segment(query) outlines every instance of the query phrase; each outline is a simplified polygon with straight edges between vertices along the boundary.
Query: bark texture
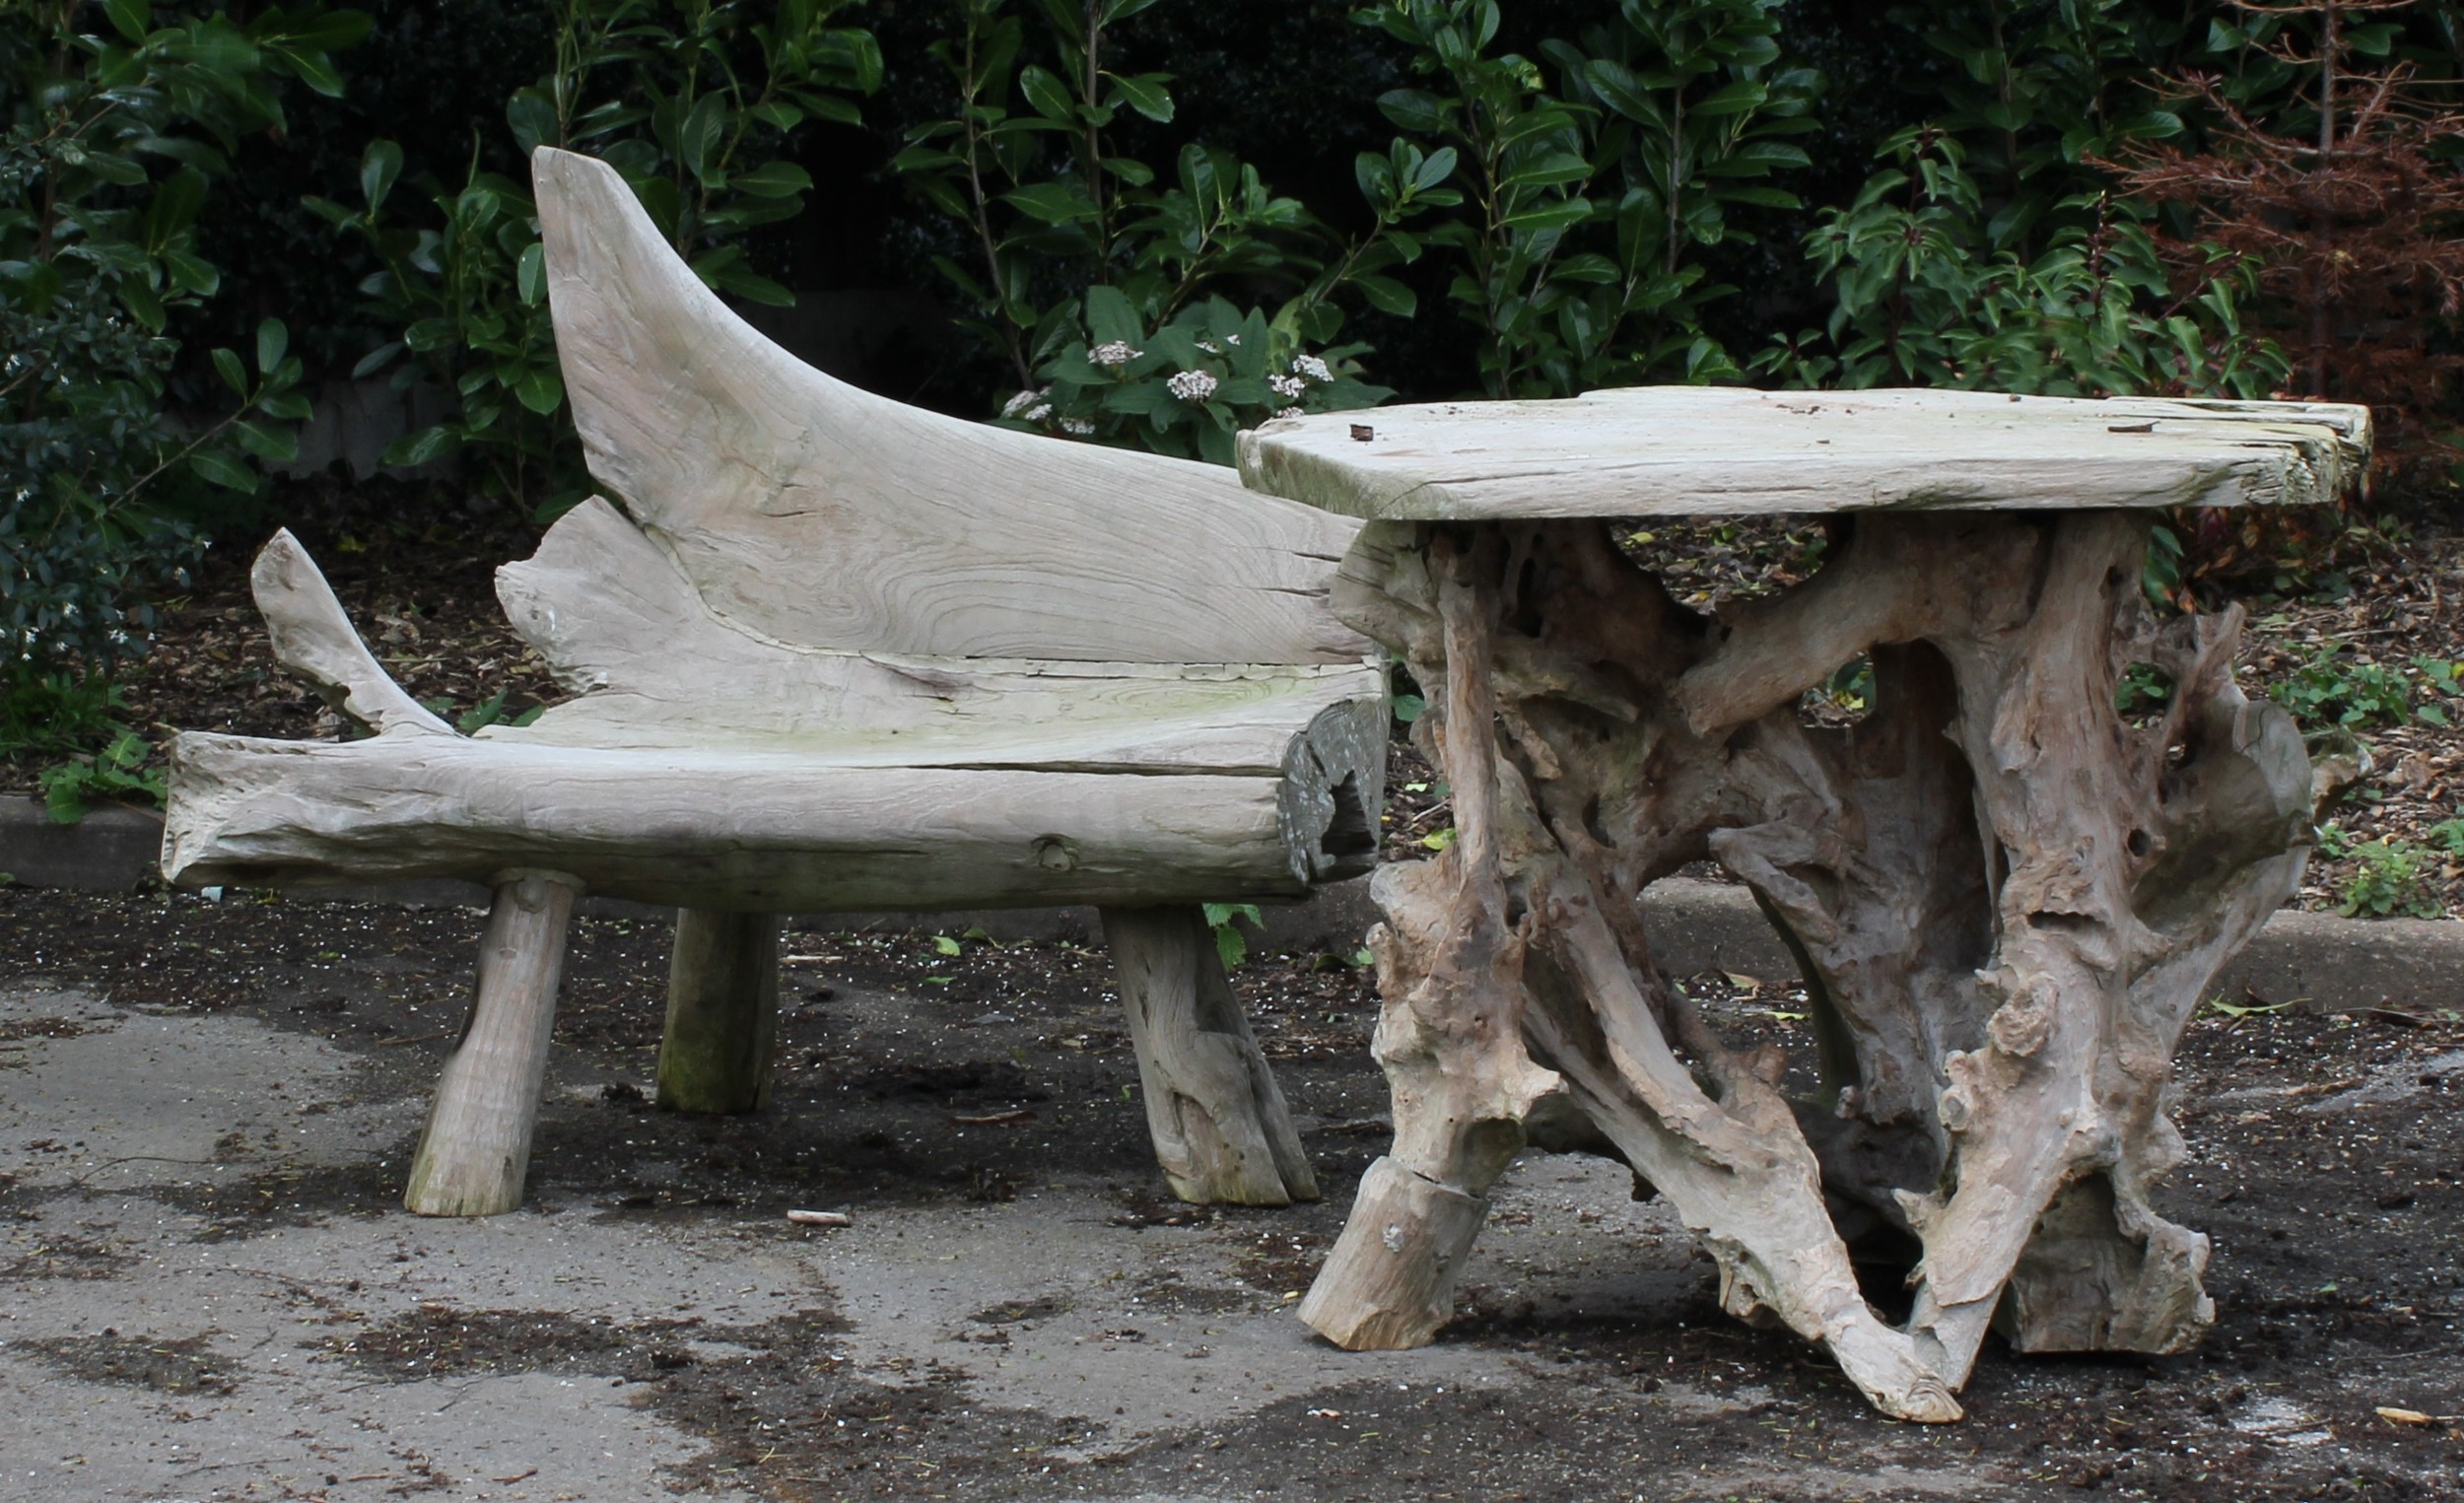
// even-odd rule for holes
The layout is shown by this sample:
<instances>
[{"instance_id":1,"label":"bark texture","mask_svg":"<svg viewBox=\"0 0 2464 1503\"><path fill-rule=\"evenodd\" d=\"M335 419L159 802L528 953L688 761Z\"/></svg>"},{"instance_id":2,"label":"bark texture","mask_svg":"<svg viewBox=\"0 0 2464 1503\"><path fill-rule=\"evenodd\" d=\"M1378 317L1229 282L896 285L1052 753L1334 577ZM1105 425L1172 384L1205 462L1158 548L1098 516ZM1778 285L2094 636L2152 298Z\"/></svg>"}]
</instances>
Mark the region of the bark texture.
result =
<instances>
[{"instance_id":1,"label":"bark texture","mask_svg":"<svg viewBox=\"0 0 2464 1503\"><path fill-rule=\"evenodd\" d=\"M1380 872L1381 1058L1394 1084L1397 1150L1374 1174L1303 1315L1342 1345L1409 1345L1434 1333L1495 1177L1540 1104L1567 1098L1700 1235L1723 1270L1723 1305L1820 1341L1879 1409L1906 1419L1948 1420L1996 1313L2020 1349L2181 1350L2214 1317L2199 1281L2206 1240L2156 1215L2148 1194L2181 1155L2162 1102L2174 1043L2210 977L2295 885L2308 842L2307 766L2290 717L2231 683L2238 611L2157 623L2139 589L2145 517L2104 510L2040 515L1864 513L1840 524L1830 562L1809 582L1714 622L1678 605L1593 521L1372 525L1346 563L1335 609L1405 657L1434 700L1420 724L1455 789L1459 839L1435 860ZM1639 919L1644 886L1705 857L1750 884L1799 958L1812 999L1820 1086L1804 1100L1782 1094L1783 1057L1733 1050L1658 969ZM1914 1315L1894 1329L1860 1294L1850 1244L1916 1246ZM1877 695L1867 718L1843 730L1805 726L1797 699L1858 654L1871 654ZM2135 662L2171 682L2167 708L2135 721L2116 710L2116 686Z\"/></svg>"}]
</instances>

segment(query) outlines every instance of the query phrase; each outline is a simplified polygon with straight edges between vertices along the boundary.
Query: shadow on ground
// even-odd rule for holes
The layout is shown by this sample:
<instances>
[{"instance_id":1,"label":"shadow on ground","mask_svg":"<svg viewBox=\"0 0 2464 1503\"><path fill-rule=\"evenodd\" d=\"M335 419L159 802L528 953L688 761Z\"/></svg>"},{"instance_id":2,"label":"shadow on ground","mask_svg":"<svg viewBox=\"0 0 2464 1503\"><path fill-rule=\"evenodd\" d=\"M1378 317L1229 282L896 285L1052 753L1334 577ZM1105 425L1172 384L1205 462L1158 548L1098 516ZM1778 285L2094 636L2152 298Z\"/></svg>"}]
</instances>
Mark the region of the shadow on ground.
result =
<instances>
[{"instance_id":1,"label":"shadow on ground","mask_svg":"<svg viewBox=\"0 0 2464 1503\"><path fill-rule=\"evenodd\" d=\"M1316 1342L1291 1315L1384 1131L1385 1094L1365 1050L1375 1000L1357 972L1320 957L1266 957L1240 975L1331 1198L1287 1211L1185 1208L1161 1196L1104 956L1088 944L998 945L952 935L790 933L780 1102L756 1120L692 1121L649 1108L667 938L656 922L580 922L526 1209L481 1222L425 1222L398 1210L399 1181L441 1058L460 1020L477 916L340 905L0 892L0 1499L756 1498L1493 1499L2464 1498L2464 1026L2274 1015L2198 1022L2183 1052L2185 1164L2166 1212L2212 1234L2219 1327L2204 1349L2171 1360L2030 1360L1990 1348L1954 1427L1884 1423L1802 1342L1726 1321L1689 1237L1613 1163L1533 1154L1512 1171L1447 1334L1422 1352L1350 1355ZM1785 1039L1798 1024L1736 989L1706 989L1730 1025ZM847 1211L843 1231L788 1224L796 1206Z\"/></svg>"}]
</instances>

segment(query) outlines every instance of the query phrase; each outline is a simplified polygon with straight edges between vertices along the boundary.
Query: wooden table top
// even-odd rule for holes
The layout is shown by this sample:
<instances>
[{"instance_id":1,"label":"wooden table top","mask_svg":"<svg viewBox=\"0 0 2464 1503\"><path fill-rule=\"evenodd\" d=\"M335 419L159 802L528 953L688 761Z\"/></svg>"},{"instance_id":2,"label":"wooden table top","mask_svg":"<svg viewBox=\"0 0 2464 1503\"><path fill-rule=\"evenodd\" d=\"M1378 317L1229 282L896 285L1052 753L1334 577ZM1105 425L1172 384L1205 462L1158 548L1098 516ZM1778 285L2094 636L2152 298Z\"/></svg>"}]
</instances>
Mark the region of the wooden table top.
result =
<instances>
[{"instance_id":1,"label":"wooden table top","mask_svg":"<svg viewBox=\"0 0 2464 1503\"><path fill-rule=\"evenodd\" d=\"M1858 510L2039 510L2293 505L2333 501L2359 488L2372 434L2367 408L2345 404L2119 398L2090 400L1956 391L1767 392L1739 388L1665 386L1599 391L1568 400L1429 403L1276 420L1239 436L1240 473L1252 488L1367 520L1421 520L1831 512Z\"/></svg>"}]
</instances>

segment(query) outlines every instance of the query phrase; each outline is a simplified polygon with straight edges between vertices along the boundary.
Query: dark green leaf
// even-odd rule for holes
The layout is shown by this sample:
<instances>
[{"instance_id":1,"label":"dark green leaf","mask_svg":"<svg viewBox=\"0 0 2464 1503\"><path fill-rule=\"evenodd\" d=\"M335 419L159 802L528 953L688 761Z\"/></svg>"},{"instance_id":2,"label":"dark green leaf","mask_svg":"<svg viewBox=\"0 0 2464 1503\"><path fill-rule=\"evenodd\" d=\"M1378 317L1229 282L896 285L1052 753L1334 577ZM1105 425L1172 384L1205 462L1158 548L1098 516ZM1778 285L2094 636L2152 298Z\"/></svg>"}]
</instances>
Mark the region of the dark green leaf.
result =
<instances>
[{"instance_id":1,"label":"dark green leaf","mask_svg":"<svg viewBox=\"0 0 2464 1503\"><path fill-rule=\"evenodd\" d=\"M145 242L149 249L159 250L168 244L173 237L193 224L205 200L208 185L205 173L184 165L162 182L147 210L145 226Z\"/></svg>"},{"instance_id":2,"label":"dark green leaf","mask_svg":"<svg viewBox=\"0 0 2464 1503\"><path fill-rule=\"evenodd\" d=\"M1050 72L1038 66L1030 65L1020 71L1019 85L1030 104L1042 115L1051 120L1074 124L1076 117L1074 102L1065 86Z\"/></svg>"},{"instance_id":3,"label":"dark green leaf","mask_svg":"<svg viewBox=\"0 0 2464 1503\"><path fill-rule=\"evenodd\" d=\"M735 174L730 180L730 186L746 193L765 198L786 198L811 189L813 183L809 172L797 164L782 160L767 163L751 171Z\"/></svg>"},{"instance_id":4,"label":"dark green leaf","mask_svg":"<svg viewBox=\"0 0 2464 1503\"><path fill-rule=\"evenodd\" d=\"M1368 275L1355 278L1354 282L1365 299L1380 311L1396 316L1410 317L1416 310L1416 298L1411 289L1400 282L1383 276Z\"/></svg>"},{"instance_id":5,"label":"dark green leaf","mask_svg":"<svg viewBox=\"0 0 2464 1503\"><path fill-rule=\"evenodd\" d=\"M1688 114L1703 118L1724 116L1750 112L1765 102L1769 89L1761 81L1748 79L1733 82L1701 100L1693 102L1688 107Z\"/></svg>"},{"instance_id":6,"label":"dark green leaf","mask_svg":"<svg viewBox=\"0 0 2464 1503\"><path fill-rule=\"evenodd\" d=\"M448 427L439 425L407 436L387 447L380 457L380 462L389 466L419 466L458 448L461 441Z\"/></svg>"},{"instance_id":7,"label":"dark green leaf","mask_svg":"<svg viewBox=\"0 0 2464 1503\"><path fill-rule=\"evenodd\" d=\"M529 87L515 91L507 103L507 120L518 148L526 158L541 145L559 145L559 125L554 102L545 89Z\"/></svg>"},{"instance_id":8,"label":"dark green leaf","mask_svg":"<svg viewBox=\"0 0 2464 1503\"><path fill-rule=\"evenodd\" d=\"M373 213L380 207L400 173L403 164L403 153L399 145L391 140L379 139L371 142L364 152L360 179L367 208Z\"/></svg>"},{"instance_id":9,"label":"dark green leaf","mask_svg":"<svg viewBox=\"0 0 2464 1503\"><path fill-rule=\"evenodd\" d=\"M723 165L714 156L724 138L727 110L724 95L713 93L697 101L678 131L678 158L697 179L711 186L722 186L724 181Z\"/></svg>"},{"instance_id":10,"label":"dark green leaf","mask_svg":"<svg viewBox=\"0 0 2464 1503\"><path fill-rule=\"evenodd\" d=\"M219 289L220 279L218 268L186 251L172 249L163 252L164 264L174 285L184 292L199 297L210 297Z\"/></svg>"},{"instance_id":11,"label":"dark green leaf","mask_svg":"<svg viewBox=\"0 0 2464 1503\"><path fill-rule=\"evenodd\" d=\"M268 47L269 53L284 60L293 72L313 91L328 98L339 98L344 92L344 82L330 61L322 52L304 50L277 44Z\"/></svg>"},{"instance_id":12,"label":"dark green leaf","mask_svg":"<svg viewBox=\"0 0 2464 1503\"><path fill-rule=\"evenodd\" d=\"M1592 174L1591 165L1581 156L1567 152L1552 152L1539 155L1511 169L1502 179L1504 186L1549 186L1583 180Z\"/></svg>"},{"instance_id":13,"label":"dark green leaf","mask_svg":"<svg viewBox=\"0 0 2464 1503\"><path fill-rule=\"evenodd\" d=\"M792 307L794 302L793 294L787 288L773 280L759 275L738 264L726 264L705 279L718 290L756 304L775 307ZM697 273L703 268L697 263Z\"/></svg>"},{"instance_id":14,"label":"dark green leaf","mask_svg":"<svg viewBox=\"0 0 2464 1503\"><path fill-rule=\"evenodd\" d=\"M563 404L565 392L559 374L553 368L543 368L527 373L513 384L514 394L524 407L540 415L552 414Z\"/></svg>"},{"instance_id":15,"label":"dark green leaf","mask_svg":"<svg viewBox=\"0 0 2464 1503\"><path fill-rule=\"evenodd\" d=\"M1499 222L1502 228L1535 232L1566 228L1583 222L1592 216L1593 206L1589 199L1577 198L1548 203L1503 217Z\"/></svg>"},{"instance_id":16,"label":"dark green leaf","mask_svg":"<svg viewBox=\"0 0 2464 1503\"><path fill-rule=\"evenodd\" d=\"M188 462L191 469L208 482L231 490L251 493L257 488L255 473L227 454L211 448L200 448L189 455Z\"/></svg>"},{"instance_id":17,"label":"dark green leaf","mask_svg":"<svg viewBox=\"0 0 2464 1503\"><path fill-rule=\"evenodd\" d=\"M516 269L516 294L525 306L536 307L546 293L546 272L543 245L536 241L525 246L519 256Z\"/></svg>"},{"instance_id":18,"label":"dark green leaf","mask_svg":"<svg viewBox=\"0 0 2464 1503\"><path fill-rule=\"evenodd\" d=\"M1145 343L1145 335L1135 307L1119 288L1109 285L1098 285L1087 290L1084 299L1086 324L1090 342L1099 345L1112 342L1124 342L1135 348Z\"/></svg>"},{"instance_id":19,"label":"dark green leaf","mask_svg":"<svg viewBox=\"0 0 2464 1503\"><path fill-rule=\"evenodd\" d=\"M1427 135L1439 133L1445 125L1445 104L1438 97L1424 91L1403 89L1392 91L1380 97L1378 103L1381 110L1397 127L1417 134Z\"/></svg>"},{"instance_id":20,"label":"dark green leaf","mask_svg":"<svg viewBox=\"0 0 2464 1503\"><path fill-rule=\"evenodd\" d=\"M1780 189L1756 185L1722 185L1715 190L1715 195L1721 202L1745 204L1776 209L1788 210L1801 207L1801 201L1797 196Z\"/></svg>"},{"instance_id":21,"label":"dark green leaf","mask_svg":"<svg viewBox=\"0 0 2464 1503\"><path fill-rule=\"evenodd\" d=\"M151 28L151 9L148 0L106 0L104 11L114 28L131 42L144 42Z\"/></svg>"},{"instance_id":22,"label":"dark green leaf","mask_svg":"<svg viewBox=\"0 0 2464 1503\"><path fill-rule=\"evenodd\" d=\"M1161 86L1162 75L1150 74L1133 78L1117 75L1108 75L1119 95L1135 111L1149 119L1161 123L1168 123L1174 118L1175 106L1170 94Z\"/></svg>"},{"instance_id":23,"label":"dark green leaf","mask_svg":"<svg viewBox=\"0 0 2464 1503\"><path fill-rule=\"evenodd\" d=\"M271 428L245 419L234 422L233 429L242 448L262 460L281 462L295 460L298 455L297 435L288 428Z\"/></svg>"},{"instance_id":24,"label":"dark green leaf","mask_svg":"<svg viewBox=\"0 0 2464 1503\"><path fill-rule=\"evenodd\" d=\"M1003 200L1031 217L1048 224L1061 225L1095 218L1096 211L1082 184L1072 181L1031 184L1002 195Z\"/></svg>"},{"instance_id":25,"label":"dark green leaf","mask_svg":"<svg viewBox=\"0 0 2464 1503\"><path fill-rule=\"evenodd\" d=\"M166 316L160 298L141 278L121 278L117 287L121 300L136 319L149 330L159 332L165 327Z\"/></svg>"}]
</instances>

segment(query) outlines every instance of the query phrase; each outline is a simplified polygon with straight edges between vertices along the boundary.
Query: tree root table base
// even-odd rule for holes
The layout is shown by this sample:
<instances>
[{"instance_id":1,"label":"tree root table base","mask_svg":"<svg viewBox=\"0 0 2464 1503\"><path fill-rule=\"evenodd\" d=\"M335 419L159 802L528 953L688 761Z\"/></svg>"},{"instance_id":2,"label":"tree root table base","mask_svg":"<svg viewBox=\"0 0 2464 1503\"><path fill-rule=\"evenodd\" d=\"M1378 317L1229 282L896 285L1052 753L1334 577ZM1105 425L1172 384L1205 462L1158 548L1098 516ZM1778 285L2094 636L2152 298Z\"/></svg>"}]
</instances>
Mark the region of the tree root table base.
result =
<instances>
[{"instance_id":1,"label":"tree root table base","mask_svg":"<svg viewBox=\"0 0 2464 1503\"><path fill-rule=\"evenodd\" d=\"M1354 547L1334 600L1339 616L1402 653L1432 699L1415 731L1452 786L1457 841L1433 860L1382 868L1373 887L1387 922L1371 936L1385 1001L1374 1050L1393 1086L1396 1143L1365 1177L1349 1223L1301 1311L1315 1329L1349 1348L1416 1346L1443 1326L1495 1179L1524 1143L1585 1143L1614 1153L1668 1199L1720 1264L1723 1307L1819 1341L1878 1409L1908 1420L1949 1421L1991 1324L2020 1351L2181 1351L2210 1326L2206 1238L2156 1213L2150 1192L2184 1152L2164 1102L2176 1039L2215 972L2295 887L2310 838L2308 766L2292 720L2232 682L2239 610L2158 622L2141 594L2146 512L1859 513L1841 520L1829 561L1810 581L1713 620L1682 607L1594 520L1377 522ZM1708 857L1748 883L1804 971L1821 1083L1809 1099L1783 1095L1784 1056L1727 1045L1656 964L1638 906L1646 884ZM1864 653L1876 684L1869 715L1846 729L1802 724L1799 696ZM1868 1305L1851 1261L1897 1249L1915 1296L1899 1328ZM2140 663L2171 686L2159 708L2136 717L2117 709L2117 686Z\"/></svg>"}]
</instances>

